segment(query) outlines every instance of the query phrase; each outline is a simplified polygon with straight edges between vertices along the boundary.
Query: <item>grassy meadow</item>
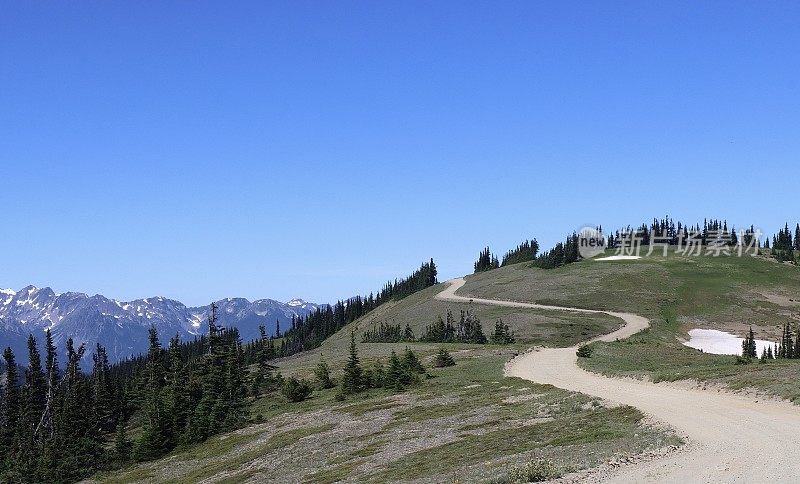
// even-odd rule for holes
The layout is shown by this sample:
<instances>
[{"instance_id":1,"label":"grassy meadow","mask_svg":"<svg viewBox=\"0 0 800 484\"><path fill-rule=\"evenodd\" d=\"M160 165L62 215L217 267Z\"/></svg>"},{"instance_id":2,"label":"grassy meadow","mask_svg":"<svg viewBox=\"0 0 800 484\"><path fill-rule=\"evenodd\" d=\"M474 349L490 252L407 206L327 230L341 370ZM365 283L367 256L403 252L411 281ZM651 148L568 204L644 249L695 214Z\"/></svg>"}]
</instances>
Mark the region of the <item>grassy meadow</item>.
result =
<instances>
[{"instance_id":1,"label":"grassy meadow","mask_svg":"<svg viewBox=\"0 0 800 484\"><path fill-rule=\"evenodd\" d=\"M254 402L251 413L264 421L152 462L140 464L113 474L97 476L99 481L114 483L141 482L334 482L338 481L375 482L410 480L421 482L461 481L472 482L503 482L510 469L533 460L550 460L561 474L682 443L672 432L650 426L636 408L612 405L592 397L503 376L503 365L519 348L509 347L449 345L457 365L449 368L430 368L430 357L423 358L431 377L399 394L378 388L337 402L334 398L335 389L316 391L306 402L290 403L277 394ZM303 375L305 371L293 368L289 358L280 364L281 372Z\"/></svg>"},{"instance_id":2,"label":"grassy meadow","mask_svg":"<svg viewBox=\"0 0 800 484\"><path fill-rule=\"evenodd\" d=\"M645 377L655 381L693 379L737 390L750 389L800 402L800 360L774 361L764 364L736 364L736 357L706 354L680 344L688 338L688 330L695 328L719 329L743 336L752 324L757 339L778 341L784 322L800 320L800 269L796 266L782 263L763 257L685 257L671 252L666 256L651 256L639 260L619 261L585 261L550 270L543 270L519 264L468 277L459 294L629 312L644 315L650 319L652 328L623 341L593 344L593 357L579 361L588 370L616 376Z\"/></svg>"}]
</instances>

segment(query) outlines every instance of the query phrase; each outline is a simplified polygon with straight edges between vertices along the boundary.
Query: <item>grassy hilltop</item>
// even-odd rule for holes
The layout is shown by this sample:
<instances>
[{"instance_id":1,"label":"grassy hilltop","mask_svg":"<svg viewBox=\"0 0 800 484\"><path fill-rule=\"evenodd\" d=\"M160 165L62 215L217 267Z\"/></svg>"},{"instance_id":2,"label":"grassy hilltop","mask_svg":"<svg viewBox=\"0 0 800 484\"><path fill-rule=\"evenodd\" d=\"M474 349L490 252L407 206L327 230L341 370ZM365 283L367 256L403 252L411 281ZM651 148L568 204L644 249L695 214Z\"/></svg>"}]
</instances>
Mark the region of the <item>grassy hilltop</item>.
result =
<instances>
[{"instance_id":1,"label":"grassy hilltop","mask_svg":"<svg viewBox=\"0 0 800 484\"><path fill-rule=\"evenodd\" d=\"M797 267L764 257L688 257L669 252L666 257L653 255L639 260L617 261L585 261L550 270L533 268L526 264L518 264L469 277L460 293L476 296L632 312L650 318L652 328L623 342L595 343L592 358L580 360L583 367L601 373L666 380L696 379L711 383L718 383L735 390L751 388L795 401L800 400L800 363L796 360L779 360L763 364L735 365L736 357L705 354L680 344L688 338L687 331L694 328L719 329L743 336L752 324L757 339L779 340L783 323L800 320L800 272Z\"/></svg>"}]
</instances>

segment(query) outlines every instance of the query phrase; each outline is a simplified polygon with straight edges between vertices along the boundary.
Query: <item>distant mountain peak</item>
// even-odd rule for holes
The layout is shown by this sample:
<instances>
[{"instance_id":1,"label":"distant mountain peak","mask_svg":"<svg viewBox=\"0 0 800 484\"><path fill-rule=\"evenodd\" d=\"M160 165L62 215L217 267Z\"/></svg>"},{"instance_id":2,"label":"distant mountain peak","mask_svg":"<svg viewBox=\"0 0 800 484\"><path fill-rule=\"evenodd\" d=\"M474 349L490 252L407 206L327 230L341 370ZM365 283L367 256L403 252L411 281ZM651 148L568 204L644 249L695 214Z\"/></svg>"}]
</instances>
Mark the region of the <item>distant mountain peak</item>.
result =
<instances>
[{"instance_id":1,"label":"distant mountain peak","mask_svg":"<svg viewBox=\"0 0 800 484\"><path fill-rule=\"evenodd\" d=\"M286 303L287 305L296 307L297 306L302 306L307 303L302 299L300 298L294 298L292 299Z\"/></svg>"}]
</instances>

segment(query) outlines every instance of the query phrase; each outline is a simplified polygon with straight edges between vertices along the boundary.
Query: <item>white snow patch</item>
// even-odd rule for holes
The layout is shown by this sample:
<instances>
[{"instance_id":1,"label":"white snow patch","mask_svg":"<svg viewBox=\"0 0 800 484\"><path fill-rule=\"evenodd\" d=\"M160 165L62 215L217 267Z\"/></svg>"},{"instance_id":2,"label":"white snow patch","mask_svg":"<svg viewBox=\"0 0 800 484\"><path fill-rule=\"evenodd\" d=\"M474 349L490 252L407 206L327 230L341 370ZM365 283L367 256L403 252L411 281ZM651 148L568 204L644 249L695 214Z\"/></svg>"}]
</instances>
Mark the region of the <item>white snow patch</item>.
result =
<instances>
[{"instance_id":1,"label":"white snow patch","mask_svg":"<svg viewBox=\"0 0 800 484\"><path fill-rule=\"evenodd\" d=\"M706 329L693 329L689 331L690 340L684 343L684 345L712 354L733 355L741 355L743 338L740 338L732 334L722 331ZM756 340L757 354L760 356L765 347L772 347L775 343L768 341L760 340Z\"/></svg>"},{"instance_id":2,"label":"white snow patch","mask_svg":"<svg viewBox=\"0 0 800 484\"><path fill-rule=\"evenodd\" d=\"M600 261L606 261L627 260L634 260L641 259L641 256L619 255L613 255L615 256L611 256L593 259L591 260Z\"/></svg>"},{"instance_id":3,"label":"white snow patch","mask_svg":"<svg viewBox=\"0 0 800 484\"><path fill-rule=\"evenodd\" d=\"M13 290L9 288L10 289L0 289L0 294L3 294L12 296L16 295L16 291Z\"/></svg>"}]
</instances>

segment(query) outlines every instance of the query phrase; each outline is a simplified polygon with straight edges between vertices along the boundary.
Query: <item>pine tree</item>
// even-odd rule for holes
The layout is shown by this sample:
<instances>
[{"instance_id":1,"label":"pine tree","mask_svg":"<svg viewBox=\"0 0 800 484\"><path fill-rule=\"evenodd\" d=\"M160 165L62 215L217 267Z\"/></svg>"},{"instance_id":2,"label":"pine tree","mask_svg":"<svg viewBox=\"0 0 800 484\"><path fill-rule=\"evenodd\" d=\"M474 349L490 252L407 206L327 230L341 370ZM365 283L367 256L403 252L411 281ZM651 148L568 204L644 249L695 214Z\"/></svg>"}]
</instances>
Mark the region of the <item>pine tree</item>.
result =
<instances>
[{"instance_id":1,"label":"pine tree","mask_svg":"<svg viewBox=\"0 0 800 484\"><path fill-rule=\"evenodd\" d=\"M167 352L168 366L164 391L164 404L169 421L164 425L169 433L169 447L173 447L181 443L188 426L192 403L190 394L188 370L182 359L179 336L175 335L170 341L169 347Z\"/></svg>"},{"instance_id":2,"label":"pine tree","mask_svg":"<svg viewBox=\"0 0 800 484\"><path fill-rule=\"evenodd\" d=\"M402 362L403 367L409 372L412 373L421 374L425 373L425 369L421 362L413 351L406 346Z\"/></svg>"},{"instance_id":3,"label":"pine tree","mask_svg":"<svg viewBox=\"0 0 800 484\"><path fill-rule=\"evenodd\" d=\"M225 366L225 384L224 405L227 412L225 416L225 430L232 430L240 428L246 422L246 394L244 382L244 370L240 336L237 328L233 328L229 331Z\"/></svg>"},{"instance_id":4,"label":"pine tree","mask_svg":"<svg viewBox=\"0 0 800 484\"><path fill-rule=\"evenodd\" d=\"M800 326L797 331L796 339L794 345L794 349L793 358L798 359L800 359Z\"/></svg>"},{"instance_id":5,"label":"pine tree","mask_svg":"<svg viewBox=\"0 0 800 484\"><path fill-rule=\"evenodd\" d=\"M275 356L274 342L272 339L268 339L264 325L259 327L260 335L260 339L258 343L257 361L257 365L253 381L251 393L254 397L260 396L265 389L273 385L273 374L275 367L268 362Z\"/></svg>"},{"instance_id":6,"label":"pine tree","mask_svg":"<svg viewBox=\"0 0 800 484\"><path fill-rule=\"evenodd\" d=\"M18 423L21 411L21 401L19 383L18 370L12 349L8 346L3 353L3 357L5 364L5 383L2 392L2 401L0 405L0 470L13 467L13 453L17 440L16 436Z\"/></svg>"},{"instance_id":7,"label":"pine tree","mask_svg":"<svg viewBox=\"0 0 800 484\"><path fill-rule=\"evenodd\" d=\"M405 384L407 370L404 367L394 350L392 350L388 369L386 375L386 386L395 390L396 391L403 391L405 387L404 382Z\"/></svg>"},{"instance_id":8,"label":"pine tree","mask_svg":"<svg viewBox=\"0 0 800 484\"><path fill-rule=\"evenodd\" d=\"M115 402L109 374L110 369L106 349L98 343L92 357L93 361L92 377L94 412L94 417L99 425L101 430L108 432L115 428L114 408Z\"/></svg>"},{"instance_id":9,"label":"pine tree","mask_svg":"<svg viewBox=\"0 0 800 484\"><path fill-rule=\"evenodd\" d=\"M40 354L37 347L36 339L30 334L27 341L28 355L28 365L25 371L24 404L22 409L20 429L18 435L18 451L15 456L16 462L16 469L19 475L32 476L36 475L39 456L42 454L41 447L34 437L35 430L44 412L46 393L46 384Z\"/></svg>"},{"instance_id":10,"label":"pine tree","mask_svg":"<svg viewBox=\"0 0 800 484\"><path fill-rule=\"evenodd\" d=\"M386 377L385 370L383 364L379 358L374 364L372 370L372 386L376 388L380 388L384 386Z\"/></svg>"},{"instance_id":11,"label":"pine tree","mask_svg":"<svg viewBox=\"0 0 800 484\"><path fill-rule=\"evenodd\" d=\"M438 368L453 366L455 365L455 361L449 353L445 347L441 347L435 358L434 362L434 366Z\"/></svg>"},{"instance_id":12,"label":"pine tree","mask_svg":"<svg viewBox=\"0 0 800 484\"><path fill-rule=\"evenodd\" d=\"M72 337L66 340L67 364L59 388L59 403L55 418L55 435L53 443L60 455L55 469L63 480L78 480L95 468L103 466L102 440L99 430L99 426L92 412L92 382L81 372L80 363L87 349L83 343L75 349Z\"/></svg>"},{"instance_id":13,"label":"pine tree","mask_svg":"<svg viewBox=\"0 0 800 484\"><path fill-rule=\"evenodd\" d=\"M753 331L751 326L748 334L745 338L742 343L742 356L745 358L758 358L756 345Z\"/></svg>"},{"instance_id":14,"label":"pine tree","mask_svg":"<svg viewBox=\"0 0 800 484\"><path fill-rule=\"evenodd\" d=\"M402 341L408 342L412 342L416 339L415 338L413 331L408 323L407 323L405 327L404 334L403 333Z\"/></svg>"},{"instance_id":15,"label":"pine tree","mask_svg":"<svg viewBox=\"0 0 800 484\"><path fill-rule=\"evenodd\" d=\"M342 378L342 389L344 393L349 394L356 393L362 390L363 387L362 376L363 371L360 365L355 340L355 334L354 330L351 334L351 338L349 356Z\"/></svg>"},{"instance_id":16,"label":"pine tree","mask_svg":"<svg viewBox=\"0 0 800 484\"><path fill-rule=\"evenodd\" d=\"M317 383L320 389L326 389L333 388L335 385L331 378L329 368L325 360L321 358L315 370L315 374L317 381Z\"/></svg>"},{"instance_id":17,"label":"pine tree","mask_svg":"<svg viewBox=\"0 0 800 484\"><path fill-rule=\"evenodd\" d=\"M514 334L507 325L503 324L502 320L498 320L495 325L495 330L492 336L492 343L497 344L505 345L506 344L511 344L515 342L515 338Z\"/></svg>"},{"instance_id":18,"label":"pine tree","mask_svg":"<svg viewBox=\"0 0 800 484\"><path fill-rule=\"evenodd\" d=\"M114 459L119 467L123 466L130 462L133 445L127 436L125 423L120 421L117 426L114 443Z\"/></svg>"},{"instance_id":19,"label":"pine tree","mask_svg":"<svg viewBox=\"0 0 800 484\"><path fill-rule=\"evenodd\" d=\"M139 461L151 460L160 457L170 450L171 439L168 433L168 420L163 400L162 391L165 379L164 374L162 348L155 327L150 327L149 332L149 347L145 372L143 412L145 416L142 434L135 446L135 458Z\"/></svg>"}]
</instances>

